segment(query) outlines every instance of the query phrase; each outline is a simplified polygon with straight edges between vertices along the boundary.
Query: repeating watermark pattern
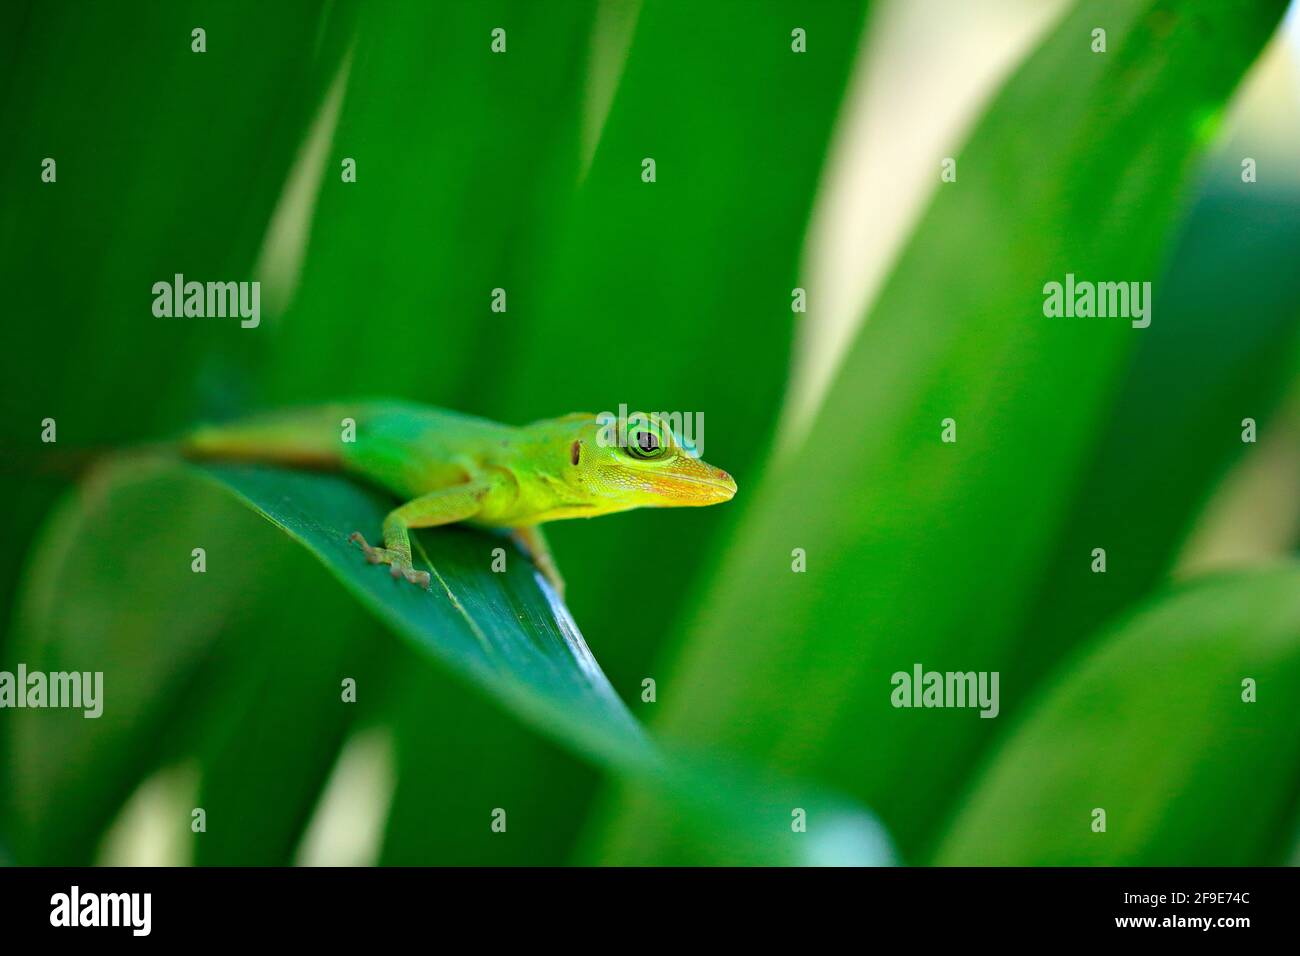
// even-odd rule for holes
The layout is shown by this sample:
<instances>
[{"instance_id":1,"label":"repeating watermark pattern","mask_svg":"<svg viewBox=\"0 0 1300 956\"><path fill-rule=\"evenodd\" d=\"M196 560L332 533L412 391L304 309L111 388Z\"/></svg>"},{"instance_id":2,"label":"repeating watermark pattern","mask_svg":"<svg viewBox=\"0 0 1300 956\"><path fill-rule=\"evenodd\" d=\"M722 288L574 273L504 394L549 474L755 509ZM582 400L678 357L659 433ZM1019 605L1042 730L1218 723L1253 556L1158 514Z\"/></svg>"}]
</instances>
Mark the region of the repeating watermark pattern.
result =
<instances>
[{"instance_id":1,"label":"repeating watermark pattern","mask_svg":"<svg viewBox=\"0 0 1300 956\"><path fill-rule=\"evenodd\" d=\"M666 428L671 431L676 443L691 457L704 457L704 416L702 412L660 412L656 413L628 412L627 404L620 404L617 413L603 411L597 414L597 422L601 427L597 437L597 446L627 448L633 443L641 444L652 439L644 436L653 436L657 441L661 429Z\"/></svg>"},{"instance_id":2,"label":"repeating watermark pattern","mask_svg":"<svg viewBox=\"0 0 1300 956\"><path fill-rule=\"evenodd\" d=\"M69 893L57 893L51 896L50 925L56 927L130 927L134 936L148 936L151 931L151 893L82 893L77 885L72 885Z\"/></svg>"},{"instance_id":3,"label":"repeating watermark pattern","mask_svg":"<svg viewBox=\"0 0 1300 956\"><path fill-rule=\"evenodd\" d=\"M103 672L56 672L28 671L26 663L18 663L16 672L0 671L0 708L18 708L81 709L85 718L93 719L101 717L103 710Z\"/></svg>"},{"instance_id":4,"label":"repeating watermark pattern","mask_svg":"<svg viewBox=\"0 0 1300 956\"><path fill-rule=\"evenodd\" d=\"M241 328L257 328L260 323L261 281L210 281L206 282L186 281L183 274L177 273L172 282L160 281L153 284L152 291L154 297L153 314L159 318L184 317L241 318Z\"/></svg>"},{"instance_id":5,"label":"repeating watermark pattern","mask_svg":"<svg viewBox=\"0 0 1300 956\"><path fill-rule=\"evenodd\" d=\"M995 718L1000 711L999 694L1000 672L949 672L925 671L921 663L915 663L910 673L905 671L896 672L890 677L894 688L891 694L891 703L896 708L980 708L980 718Z\"/></svg>"},{"instance_id":6,"label":"repeating watermark pattern","mask_svg":"<svg viewBox=\"0 0 1300 956\"><path fill-rule=\"evenodd\" d=\"M1129 318L1133 328L1147 328L1151 321L1151 281L1109 282L1076 281L1074 273L1067 273L1064 282L1050 281L1043 286L1043 313L1045 317L1088 318Z\"/></svg>"}]
</instances>

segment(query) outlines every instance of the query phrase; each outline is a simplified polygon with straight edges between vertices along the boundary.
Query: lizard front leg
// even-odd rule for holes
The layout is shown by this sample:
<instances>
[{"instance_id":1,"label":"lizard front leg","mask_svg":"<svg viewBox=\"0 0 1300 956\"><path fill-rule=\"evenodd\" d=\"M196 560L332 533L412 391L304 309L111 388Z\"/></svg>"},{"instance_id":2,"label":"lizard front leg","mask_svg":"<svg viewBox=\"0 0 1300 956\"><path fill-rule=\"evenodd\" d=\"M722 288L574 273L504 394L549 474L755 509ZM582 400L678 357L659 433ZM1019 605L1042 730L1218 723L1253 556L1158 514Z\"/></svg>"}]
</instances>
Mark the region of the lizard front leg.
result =
<instances>
[{"instance_id":1,"label":"lizard front leg","mask_svg":"<svg viewBox=\"0 0 1300 956\"><path fill-rule=\"evenodd\" d=\"M555 589L562 601L565 593L565 583L555 563L547 541L538 524L512 528L512 536L515 541L532 559L536 567Z\"/></svg>"},{"instance_id":2,"label":"lizard front leg","mask_svg":"<svg viewBox=\"0 0 1300 956\"><path fill-rule=\"evenodd\" d=\"M428 571L414 570L408 529L438 526L461 521L473 516L480 510L483 498L490 492L490 484L479 481L472 481L427 494L412 500L389 513L383 523L384 548L371 547L359 531L353 533L348 541L359 543L370 563L384 563L389 565L393 577L402 577L423 589L429 586L431 578Z\"/></svg>"}]
</instances>

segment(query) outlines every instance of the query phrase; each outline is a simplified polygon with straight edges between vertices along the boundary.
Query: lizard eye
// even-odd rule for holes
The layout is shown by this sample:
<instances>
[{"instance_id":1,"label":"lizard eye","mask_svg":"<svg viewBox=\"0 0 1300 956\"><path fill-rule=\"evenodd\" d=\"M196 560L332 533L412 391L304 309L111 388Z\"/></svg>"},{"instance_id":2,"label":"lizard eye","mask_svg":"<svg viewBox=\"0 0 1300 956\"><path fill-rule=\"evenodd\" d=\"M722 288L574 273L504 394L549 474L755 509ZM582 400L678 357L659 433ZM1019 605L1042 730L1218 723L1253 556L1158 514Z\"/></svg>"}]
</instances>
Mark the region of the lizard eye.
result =
<instances>
[{"instance_id":1,"label":"lizard eye","mask_svg":"<svg viewBox=\"0 0 1300 956\"><path fill-rule=\"evenodd\" d=\"M642 427L629 433L626 452L630 457L641 460L653 460L662 457L665 450L659 436L654 432L646 428Z\"/></svg>"}]
</instances>

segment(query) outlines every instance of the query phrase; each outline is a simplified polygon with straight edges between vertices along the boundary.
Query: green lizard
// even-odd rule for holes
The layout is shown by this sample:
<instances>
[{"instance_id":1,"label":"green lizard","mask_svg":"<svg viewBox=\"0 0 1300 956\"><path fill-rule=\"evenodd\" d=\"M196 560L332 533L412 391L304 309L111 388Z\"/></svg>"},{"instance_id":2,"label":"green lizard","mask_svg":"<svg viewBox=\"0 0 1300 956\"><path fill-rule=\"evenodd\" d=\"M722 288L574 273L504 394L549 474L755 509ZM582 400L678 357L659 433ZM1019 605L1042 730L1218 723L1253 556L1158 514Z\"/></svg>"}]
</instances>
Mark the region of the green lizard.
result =
<instances>
[{"instance_id":1,"label":"green lizard","mask_svg":"<svg viewBox=\"0 0 1300 956\"><path fill-rule=\"evenodd\" d=\"M341 471L380 486L406 501L382 522L383 547L371 547L358 529L350 536L370 562L388 564L392 574L424 588L430 584L430 573L413 567L409 530L459 522L507 529L562 596L564 584L538 525L556 519L597 516L640 507L703 506L731 500L737 488L730 475L701 461L659 416L631 415L621 437L618 428L592 414L578 413L515 427L416 404L384 401L320 406L269 413L229 424L200 427L181 440L181 451L190 458L258 462Z\"/></svg>"}]
</instances>

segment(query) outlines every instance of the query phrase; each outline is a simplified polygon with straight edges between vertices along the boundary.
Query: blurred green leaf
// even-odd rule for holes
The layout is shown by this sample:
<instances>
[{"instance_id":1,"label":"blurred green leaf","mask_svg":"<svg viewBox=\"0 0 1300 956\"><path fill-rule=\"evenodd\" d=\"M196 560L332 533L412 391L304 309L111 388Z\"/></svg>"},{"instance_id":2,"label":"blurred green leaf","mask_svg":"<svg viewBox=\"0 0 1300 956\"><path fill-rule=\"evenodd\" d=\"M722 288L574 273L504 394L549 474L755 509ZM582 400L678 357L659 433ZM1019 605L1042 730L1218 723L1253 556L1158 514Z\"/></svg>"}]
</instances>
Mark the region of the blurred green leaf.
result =
<instances>
[{"instance_id":1,"label":"blurred green leaf","mask_svg":"<svg viewBox=\"0 0 1300 956\"><path fill-rule=\"evenodd\" d=\"M994 729L967 709L905 710L890 706L891 674L919 662L931 670L1001 670L1030 603L1036 570L1048 556L1123 359L1143 333L1122 319L1051 320L1043 316L1043 285L1071 273L1090 280L1148 280L1156 270L1184 183L1208 124L1277 23L1284 3L1260 2L1232 7L1201 0L1188 3L1083 2L1074 9L1007 83L959 156L959 182L944 185L897 265L801 450L782 463L759 493L712 597L697 615L676 680L666 681L664 731L748 755L793 774L817 776L874 806L908 855L921 847L960 777L956 758ZM663 859L650 808L630 813L618 826L646 834L638 860ZM1100 23L1108 30L1108 53L1090 52L1091 30ZM793 548L807 550L807 574L790 573ZM942 422L957 421L957 443L941 442Z\"/></svg>"},{"instance_id":2,"label":"blurred green leaf","mask_svg":"<svg viewBox=\"0 0 1300 956\"><path fill-rule=\"evenodd\" d=\"M1156 600L1089 646L1033 704L981 774L935 857L944 865L1237 865L1284 862L1294 819L1300 732L1293 705L1300 696L1300 564L1200 581ZM1106 833L1092 832L1094 807L1106 811ZM1243 701L1245 679L1255 682L1256 702Z\"/></svg>"},{"instance_id":3,"label":"blurred green leaf","mask_svg":"<svg viewBox=\"0 0 1300 956\"><path fill-rule=\"evenodd\" d=\"M60 505L44 531L25 581L12 640L6 645L0 668L12 672L23 662L29 671L103 672L103 715L89 720L78 710L6 710L2 738L8 761L17 768L0 790L12 816L10 843L18 861L31 864L79 865L91 862L100 834L139 781L165 759L172 744L168 731L191 694L204 657L224 630L250 624L240 612L241 595L255 587L258 577L277 573L273 559L255 564L230 559L243 553L245 538L257 539L258 523L214 489L197 489L182 475L129 463L98 473ZM217 575L191 573L191 550L201 544L220 571L221 587L211 587ZM159 501L185 501L189 507L159 506Z\"/></svg>"},{"instance_id":4,"label":"blurred green leaf","mask_svg":"<svg viewBox=\"0 0 1300 956\"><path fill-rule=\"evenodd\" d=\"M340 392L383 393L479 413L481 403L460 401L502 387L503 336L526 310L522 288L533 280L541 243L578 175L578 131L592 4L584 0L545 5L526 0L487 0L483 2L365 4L360 13L344 99L316 198L300 286L285 314L269 323L259 399L267 405L338 397ZM492 29L506 29L507 53L493 53ZM346 157L356 160L356 182L342 182L341 163ZM491 311L494 288L507 291L507 313Z\"/></svg>"},{"instance_id":5,"label":"blurred green leaf","mask_svg":"<svg viewBox=\"0 0 1300 956\"><path fill-rule=\"evenodd\" d=\"M1240 182L1236 150L1212 170L1214 179L1195 206L1163 279L1157 286L1159 316L1143 336L1120 391L1114 398L1100 444L1092 453L1053 556L1040 572L1037 603L1003 679L1027 687L1074 645L1160 582L1205 500L1228 468L1254 446L1241 440L1243 418L1254 418L1263 437L1294 376L1294 358L1300 337L1300 272L1291 267L1292 252L1300 242L1300 196ZM1092 573L1090 554L1098 546L1107 550L1107 573ZM1223 317L1235 317L1228 329Z\"/></svg>"},{"instance_id":6,"label":"blurred green leaf","mask_svg":"<svg viewBox=\"0 0 1300 956\"><path fill-rule=\"evenodd\" d=\"M394 670L392 691L385 696L383 714L393 731L397 780L379 861L383 865L561 865L568 863L600 773L531 725L523 724L491 701L419 659L419 653L403 648ZM490 811L499 807L508 811L509 839L491 831Z\"/></svg>"},{"instance_id":7,"label":"blurred green leaf","mask_svg":"<svg viewBox=\"0 0 1300 956\"><path fill-rule=\"evenodd\" d=\"M194 403L157 401L160 394L199 397L193 381L199 366L227 368L244 361L260 339L233 326L214 336L211 324L160 319L152 314L152 284L180 272L201 279L249 278L267 223L306 129L351 40L356 4L347 0L288 0L284 3L180 1L133 10L97 4L34 4L22 20L18 56L6 66L0 117L0 140L23 146L0 154L6 201L0 209L0 258L14 315L59 315L61 322L12 322L2 356L7 401L60 419L62 440L83 444L154 435L195 417ZM38 443L29 416L0 421L4 436L31 448ZM92 386L103 381L149 383L149 388L118 389L108 404ZM41 160L48 156L57 162L57 182L41 182ZM200 26L207 32L207 52L191 52L191 31ZM103 367L109 354L119 356L112 369Z\"/></svg>"},{"instance_id":8,"label":"blurred green leaf","mask_svg":"<svg viewBox=\"0 0 1300 956\"><path fill-rule=\"evenodd\" d=\"M277 552L264 563L269 580L258 581L258 600L246 616L251 626L227 629L204 663L202 680L187 708L188 748L197 758L199 788L196 805L205 809L207 830L192 837L193 862L198 865L289 865L347 735L364 715L373 716L387 689L390 641L320 567L289 553L289 542L270 542ZM343 680L355 681L356 704L343 701ZM263 541L271 530L265 527L248 545Z\"/></svg>"}]
</instances>

